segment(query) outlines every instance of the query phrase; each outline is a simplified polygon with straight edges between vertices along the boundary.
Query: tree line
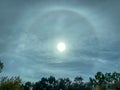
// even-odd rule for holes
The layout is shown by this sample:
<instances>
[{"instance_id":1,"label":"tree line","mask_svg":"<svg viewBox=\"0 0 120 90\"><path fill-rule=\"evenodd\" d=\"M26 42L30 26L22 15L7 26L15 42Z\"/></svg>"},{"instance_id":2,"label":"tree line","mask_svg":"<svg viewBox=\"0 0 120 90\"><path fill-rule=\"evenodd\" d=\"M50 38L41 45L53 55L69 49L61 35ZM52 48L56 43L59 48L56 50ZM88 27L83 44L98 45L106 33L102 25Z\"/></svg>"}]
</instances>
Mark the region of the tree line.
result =
<instances>
[{"instance_id":1,"label":"tree line","mask_svg":"<svg viewBox=\"0 0 120 90\"><path fill-rule=\"evenodd\" d=\"M19 76L17 77L1 77L0 80L0 90L106 90L110 89L115 90L120 90L120 73L114 72L110 73L106 73L98 72L93 76L95 77L90 77L88 82L83 82L83 78L80 76L74 78L74 80L70 80L69 78L58 78L58 79L53 76L47 77L43 77L39 80L35 82L29 82L31 81L23 82L22 80ZM0 62L0 73L3 68L3 64L4 63Z\"/></svg>"}]
</instances>

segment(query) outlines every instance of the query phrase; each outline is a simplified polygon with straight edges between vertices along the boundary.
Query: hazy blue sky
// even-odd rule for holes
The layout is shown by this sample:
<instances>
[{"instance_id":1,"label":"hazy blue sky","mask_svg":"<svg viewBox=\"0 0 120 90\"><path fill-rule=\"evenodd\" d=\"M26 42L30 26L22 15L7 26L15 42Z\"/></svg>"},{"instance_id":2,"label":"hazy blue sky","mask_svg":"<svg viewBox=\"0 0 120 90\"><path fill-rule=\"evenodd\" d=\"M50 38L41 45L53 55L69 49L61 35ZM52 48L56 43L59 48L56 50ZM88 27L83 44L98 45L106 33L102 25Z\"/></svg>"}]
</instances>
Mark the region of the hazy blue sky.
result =
<instances>
[{"instance_id":1,"label":"hazy blue sky","mask_svg":"<svg viewBox=\"0 0 120 90\"><path fill-rule=\"evenodd\" d=\"M4 63L4 67L2 75L11 76L20 76L24 80L30 80L35 81L39 79L44 76L46 77L52 75L58 77L68 77L73 78L76 76L82 76L86 81L91 76L92 76L98 71L107 72L120 71L120 12L120 0L0 0L0 58ZM56 47L58 42L64 42L66 45L66 50L62 53L57 50Z\"/></svg>"}]
</instances>

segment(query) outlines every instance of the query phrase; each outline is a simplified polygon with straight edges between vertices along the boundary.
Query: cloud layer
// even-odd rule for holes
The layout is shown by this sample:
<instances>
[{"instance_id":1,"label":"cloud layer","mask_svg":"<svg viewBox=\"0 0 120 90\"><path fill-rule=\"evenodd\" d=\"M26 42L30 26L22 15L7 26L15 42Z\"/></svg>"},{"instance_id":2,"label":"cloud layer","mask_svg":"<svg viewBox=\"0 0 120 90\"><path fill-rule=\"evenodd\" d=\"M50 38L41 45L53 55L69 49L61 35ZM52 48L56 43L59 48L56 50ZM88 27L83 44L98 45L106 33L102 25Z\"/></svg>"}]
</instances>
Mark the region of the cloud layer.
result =
<instances>
[{"instance_id":1,"label":"cloud layer","mask_svg":"<svg viewBox=\"0 0 120 90\"><path fill-rule=\"evenodd\" d=\"M7 0L0 1L0 55L1 59L4 63L5 66L3 70L2 75L13 76L19 75L25 80L30 80L34 81L39 79L44 76L48 76L53 75L57 77L68 77L73 78L80 75L84 77L86 81L90 76L94 75L97 71L108 72L119 71L120 61L120 42L119 37L120 32L119 27L120 19L119 21L120 12L119 14L120 5L119 7L120 1L118 0L115 1L111 0L100 1L96 0L88 1L80 0L70 0L72 1L64 0L57 1L55 0L37 0L35 1L31 0L27 1L21 0L22 1L14 0L9 1ZM67 47L65 53L59 53L56 48L57 43L62 41L65 42Z\"/></svg>"}]
</instances>

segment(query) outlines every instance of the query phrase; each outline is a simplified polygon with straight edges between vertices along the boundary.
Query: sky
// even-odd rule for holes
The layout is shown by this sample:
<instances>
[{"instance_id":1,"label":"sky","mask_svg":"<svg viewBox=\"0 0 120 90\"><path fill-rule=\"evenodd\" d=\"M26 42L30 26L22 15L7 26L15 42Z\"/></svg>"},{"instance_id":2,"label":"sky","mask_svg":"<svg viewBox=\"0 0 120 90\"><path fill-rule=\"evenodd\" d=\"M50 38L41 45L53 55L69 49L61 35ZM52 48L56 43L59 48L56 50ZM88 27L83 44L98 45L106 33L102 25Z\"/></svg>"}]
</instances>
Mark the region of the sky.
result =
<instances>
[{"instance_id":1,"label":"sky","mask_svg":"<svg viewBox=\"0 0 120 90\"><path fill-rule=\"evenodd\" d=\"M4 63L4 67L1 76L20 76L23 80L28 81L38 81L41 77L45 77L54 76L58 78L63 77L68 77L72 79L77 76L82 76L85 81L94 76L96 72L100 71L104 73L109 72L115 72L113 71L120 72L120 29L119 25L120 21L120 0L0 0L0 60ZM67 46L64 52L59 52L57 49L57 43L62 42Z\"/></svg>"}]
</instances>

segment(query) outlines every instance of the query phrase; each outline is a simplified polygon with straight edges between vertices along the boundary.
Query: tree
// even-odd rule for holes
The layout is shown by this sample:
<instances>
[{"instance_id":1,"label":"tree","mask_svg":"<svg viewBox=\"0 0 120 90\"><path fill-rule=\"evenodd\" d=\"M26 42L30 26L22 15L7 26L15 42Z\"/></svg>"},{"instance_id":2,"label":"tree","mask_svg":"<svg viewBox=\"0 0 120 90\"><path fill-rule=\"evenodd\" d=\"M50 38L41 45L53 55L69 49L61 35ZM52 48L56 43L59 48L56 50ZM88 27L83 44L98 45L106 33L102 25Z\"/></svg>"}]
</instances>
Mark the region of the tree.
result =
<instances>
[{"instance_id":1,"label":"tree","mask_svg":"<svg viewBox=\"0 0 120 90\"><path fill-rule=\"evenodd\" d=\"M54 85L56 80L55 81L55 77L51 76L48 78L48 82L50 85Z\"/></svg>"},{"instance_id":2,"label":"tree","mask_svg":"<svg viewBox=\"0 0 120 90\"><path fill-rule=\"evenodd\" d=\"M114 72L111 74L111 84L110 82L108 86L110 87L108 88L114 88L115 90L115 88L119 90L120 88L120 73Z\"/></svg>"},{"instance_id":3,"label":"tree","mask_svg":"<svg viewBox=\"0 0 120 90\"><path fill-rule=\"evenodd\" d=\"M32 83L28 81L29 82L26 82L24 86L24 90L30 90L31 86L32 88Z\"/></svg>"},{"instance_id":4,"label":"tree","mask_svg":"<svg viewBox=\"0 0 120 90\"><path fill-rule=\"evenodd\" d=\"M21 81L20 77L12 77L10 78L6 77L2 77L0 81L0 90L20 90L21 88Z\"/></svg>"},{"instance_id":5,"label":"tree","mask_svg":"<svg viewBox=\"0 0 120 90\"><path fill-rule=\"evenodd\" d=\"M83 81L83 79L80 75L79 77L75 77L73 85L74 89L75 90L84 90L85 88Z\"/></svg>"},{"instance_id":6,"label":"tree","mask_svg":"<svg viewBox=\"0 0 120 90\"><path fill-rule=\"evenodd\" d=\"M71 80L68 78L64 78L64 79L66 90L70 90L69 89L71 85Z\"/></svg>"},{"instance_id":7,"label":"tree","mask_svg":"<svg viewBox=\"0 0 120 90\"><path fill-rule=\"evenodd\" d=\"M3 68L3 64L0 60L0 72L1 72Z\"/></svg>"},{"instance_id":8,"label":"tree","mask_svg":"<svg viewBox=\"0 0 120 90\"><path fill-rule=\"evenodd\" d=\"M80 76L81 77L75 77L74 81L78 84L81 85L83 84L82 80L84 79Z\"/></svg>"},{"instance_id":9,"label":"tree","mask_svg":"<svg viewBox=\"0 0 120 90\"><path fill-rule=\"evenodd\" d=\"M95 87L95 90L101 90L105 82L105 77L103 73L101 72L97 72L94 78L90 78L90 81L93 86L94 89Z\"/></svg>"},{"instance_id":10,"label":"tree","mask_svg":"<svg viewBox=\"0 0 120 90\"><path fill-rule=\"evenodd\" d=\"M33 87L34 90L47 90L48 86L48 79L46 77L42 77L40 81L36 82Z\"/></svg>"},{"instance_id":11,"label":"tree","mask_svg":"<svg viewBox=\"0 0 120 90\"><path fill-rule=\"evenodd\" d=\"M110 73L105 73L105 81L107 84L111 84L113 80L112 74Z\"/></svg>"},{"instance_id":12,"label":"tree","mask_svg":"<svg viewBox=\"0 0 120 90\"><path fill-rule=\"evenodd\" d=\"M65 82L63 78L60 78L58 81L59 89L61 90L65 90Z\"/></svg>"},{"instance_id":13,"label":"tree","mask_svg":"<svg viewBox=\"0 0 120 90\"><path fill-rule=\"evenodd\" d=\"M48 83L47 82L48 86L47 90L55 90L55 88L57 84L56 85L56 81L55 77L51 76L50 76L47 81Z\"/></svg>"},{"instance_id":14,"label":"tree","mask_svg":"<svg viewBox=\"0 0 120 90\"><path fill-rule=\"evenodd\" d=\"M116 83L120 81L120 73L115 72L114 71L112 75L113 83Z\"/></svg>"}]
</instances>

